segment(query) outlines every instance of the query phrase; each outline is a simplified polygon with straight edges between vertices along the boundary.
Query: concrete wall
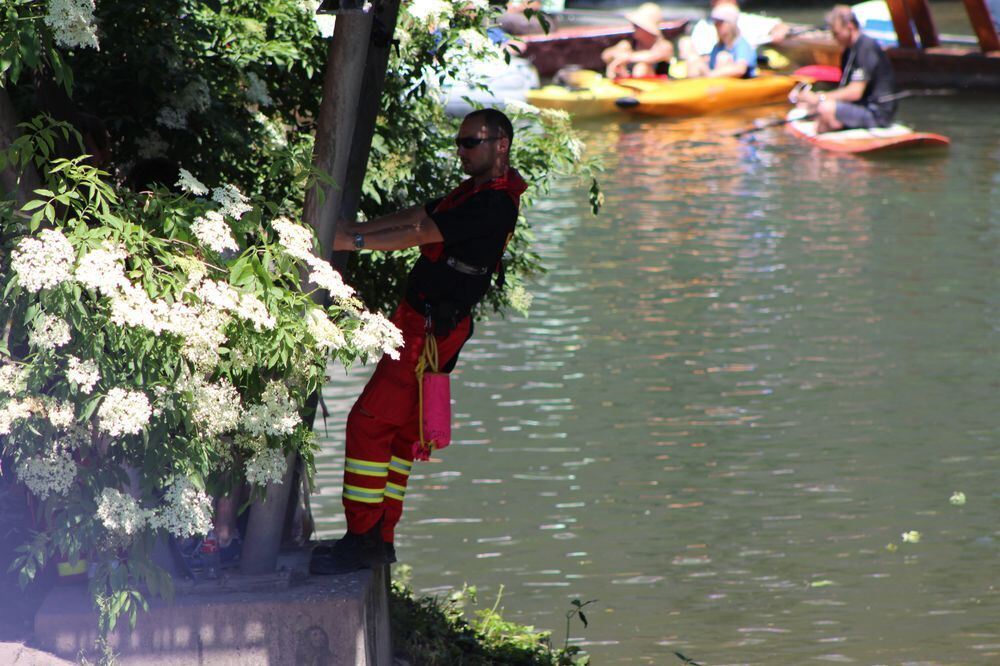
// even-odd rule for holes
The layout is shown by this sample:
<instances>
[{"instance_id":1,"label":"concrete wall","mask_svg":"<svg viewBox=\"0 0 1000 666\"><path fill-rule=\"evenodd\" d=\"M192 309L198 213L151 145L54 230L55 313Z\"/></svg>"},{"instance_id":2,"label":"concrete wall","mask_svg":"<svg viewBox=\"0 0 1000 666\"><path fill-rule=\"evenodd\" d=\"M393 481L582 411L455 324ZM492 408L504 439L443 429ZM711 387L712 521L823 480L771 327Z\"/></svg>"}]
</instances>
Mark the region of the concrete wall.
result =
<instances>
[{"instance_id":1,"label":"concrete wall","mask_svg":"<svg viewBox=\"0 0 1000 666\"><path fill-rule=\"evenodd\" d=\"M320 666L389 666L392 662L388 606L387 569L376 571L364 570L345 576L311 577L284 590L241 592L221 585L219 593L180 594L171 605L158 601L151 603L150 613L140 613L135 630L129 630L126 617L110 638L121 664L241 666L271 665ZM91 650L97 637L97 620L85 587L56 587L44 602L35 619L35 643L43 649L71 660L82 650Z\"/></svg>"}]
</instances>

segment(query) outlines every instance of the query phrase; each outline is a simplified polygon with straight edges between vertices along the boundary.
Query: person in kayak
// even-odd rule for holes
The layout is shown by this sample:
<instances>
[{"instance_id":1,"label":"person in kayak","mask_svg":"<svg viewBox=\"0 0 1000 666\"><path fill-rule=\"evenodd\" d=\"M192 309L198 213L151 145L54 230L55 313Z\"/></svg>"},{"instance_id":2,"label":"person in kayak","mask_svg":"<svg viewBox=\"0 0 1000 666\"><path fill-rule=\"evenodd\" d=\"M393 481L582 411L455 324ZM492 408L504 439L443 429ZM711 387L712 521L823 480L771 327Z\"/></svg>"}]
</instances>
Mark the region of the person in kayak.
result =
<instances>
[{"instance_id":1,"label":"person in kayak","mask_svg":"<svg viewBox=\"0 0 1000 666\"><path fill-rule=\"evenodd\" d=\"M890 98L895 91L894 75L889 59L876 41L861 32L859 21L848 5L836 5L827 16L827 22L835 39L844 49L841 58L842 77L838 88L829 92L793 91L790 100L808 112L817 116L817 133L846 129L885 127L892 125L897 103Z\"/></svg>"},{"instance_id":2,"label":"person in kayak","mask_svg":"<svg viewBox=\"0 0 1000 666\"><path fill-rule=\"evenodd\" d=\"M741 13L734 3L726 2L717 4L712 10L710 16L718 35L718 40L707 57L699 54L691 47L686 49L682 54L687 64L687 78L752 78L756 75L757 55L755 50L741 34L737 24Z\"/></svg>"},{"instance_id":3,"label":"person in kayak","mask_svg":"<svg viewBox=\"0 0 1000 666\"><path fill-rule=\"evenodd\" d=\"M632 41L623 40L603 51L601 57L606 66L605 74L607 78L632 77L644 77L668 74L670 62L674 55L674 46L663 36L660 26L663 20L662 12L657 4L651 2L642 4L636 11L625 13L625 17L634 27Z\"/></svg>"},{"instance_id":4,"label":"person in kayak","mask_svg":"<svg viewBox=\"0 0 1000 666\"><path fill-rule=\"evenodd\" d=\"M780 44L790 31L790 27L778 18L753 13L741 12L738 18L737 26L741 35L755 48L770 44ZM707 56L718 41L718 34L709 16L694 22L690 30L690 36L684 39L689 40L693 49L699 54ZM739 4L731 0L712 0L711 8L724 4L732 4L738 8Z\"/></svg>"},{"instance_id":5,"label":"person in kayak","mask_svg":"<svg viewBox=\"0 0 1000 666\"><path fill-rule=\"evenodd\" d=\"M334 238L334 251L369 249L388 251L420 246L420 255L409 273L406 292L391 321L402 331L404 345L395 359L384 354L347 419L343 497L348 532L333 545L314 549L309 569L316 574L336 574L395 562L394 529L399 520L420 429L416 367L428 335L434 335L442 371L449 372L472 331L471 311L487 293L516 223L521 195L528 186L508 160L514 132L510 120L501 112L490 108L473 111L465 117L456 136L457 154L468 178L447 196L363 223L342 225Z\"/></svg>"}]
</instances>

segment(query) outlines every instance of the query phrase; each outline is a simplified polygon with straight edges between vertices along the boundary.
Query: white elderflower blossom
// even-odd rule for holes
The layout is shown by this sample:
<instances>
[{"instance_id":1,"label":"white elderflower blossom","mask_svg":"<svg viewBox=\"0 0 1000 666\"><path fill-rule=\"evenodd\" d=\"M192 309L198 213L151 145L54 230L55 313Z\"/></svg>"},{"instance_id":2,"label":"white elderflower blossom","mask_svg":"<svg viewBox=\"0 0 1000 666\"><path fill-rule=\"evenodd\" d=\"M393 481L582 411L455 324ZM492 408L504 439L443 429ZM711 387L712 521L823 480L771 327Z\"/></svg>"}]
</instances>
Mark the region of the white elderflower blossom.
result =
<instances>
[{"instance_id":1,"label":"white elderflower blossom","mask_svg":"<svg viewBox=\"0 0 1000 666\"><path fill-rule=\"evenodd\" d=\"M278 217L270 223L277 233L279 242L291 256L303 261L308 261L314 257L313 250L313 234L311 228L296 223L285 217Z\"/></svg>"},{"instance_id":2,"label":"white elderflower blossom","mask_svg":"<svg viewBox=\"0 0 1000 666\"><path fill-rule=\"evenodd\" d=\"M187 84L178 96L178 106L185 112L202 112L207 110L211 105L211 90L206 80L200 76L196 76L196 78Z\"/></svg>"},{"instance_id":3,"label":"white elderflower blossom","mask_svg":"<svg viewBox=\"0 0 1000 666\"><path fill-rule=\"evenodd\" d=\"M207 211L204 216L196 218L192 225L192 231L201 244L208 247L218 253L222 253L228 250L238 252L239 248L229 226L222 213L215 211Z\"/></svg>"},{"instance_id":4,"label":"white elderflower blossom","mask_svg":"<svg viewBox=\"0 0 1000 666\"><path fill-rule=\"evenodd\" d=\"M292 434L301 420L297 410L297 406L290 396L288 389L281 381L273 380L265 387L260 404L252 405L244 412L241 418L241 426L250 436L258 437L263 435L284 436Z\"/></svg>"},{"instance_id":5,"label":"white elderflower blossom","mask_svg":"<svg viewBox=\"0 0 1000 666\"><path fill-rule=\"evenodd\" d=\"M508 299L510 307L524 316L528 315L533 301L533 297L531 293L526 290L523 285L517 284L512 288L508 294Z\"/></svg>"},{"instance_id":6,"label":"white elderflower blossom","mask_svg":"<svg viewBox=\"0 0 1000 666\"><path fill-rule=\"evenodd\" d=\"M222 310L231 311L235 311L239 307L240 293L233 287L227 283L221 281L211 280L205 280L198 285L196 290L196 294L203 302L208 303Z\"/></svg>"},{"instance_id":7,"label":"white elderflower blossom","mask_svg":"<svg viewBox=\"0 0 1000 666\"><path fill-rule=\"evenodd\" d=\"M196 290L201 284L207 273L206 267L202 261L190 258L180 258L177 263L186 276L186 286L182 289L182 293L188 293Z\"/></svg>"},{"instance_id":8,"label":"white elderflower blossom","mask_svg":"<svg viewBox=\"0 0 1000 666\"><path fill-rule=\"evenodd\" d=\"M202 196L208 194L209 188L202 183L187 170L183 168L179 168L179 180L174 184L183 191L188 192L197 196Z\"/></svg>"},{"instance_id":9,"label":"white elderflower blossom","mask_svg":"<svg viewBox=\"0 0 1000 666\"><path fill-rule=\"evenodd\" d=\"M484 34L480 30L472 28L468 28L459 31L458 38L471 53L479 55L488 54L499 57L500 53L491 40Z\"/></svg>"},{"instance_id":10,"label":"white elderflower blossom","mask_svg":"<svg viewBox=\"0 0 1000 666\"><path fill-rule=\"evenodd\" d=\"M116 387L110 391L103 401L97 413L101 431L115 437L123 435L140 433L148 423L152 412L151 404L145 393L138 391L129 391Z\"/></svg>"},{"instance_id":11,"label":"white elderflower blossom","mask_svg":"<svg viewBox=\"0 0 1000 666\"><path fill-rule=\"evenodd\" d=\"M267 145L272 148L286 148L288 144L287 130L279 117L273 119L258 111L254 114L254 118L263 128L266 134Z\"/></svg>"},{"instance_id":12,"label":"white elderflower blossom","mask_svg":"<svg viewBox=\"0 0 1000 666\"><path fill-rule=\"evenodd\" d=\"M273 329L277 324L276 319L269 313L265 304L256 296L252 294L245 293L240 295L240 301L236 311L238 315L254 324L255 328L259 331L263 329Z\"/></svg>"},{"instance_id":13,"label":"white elderflower blossom","mask_svg":"<svg viewBox=\"0 0 1000 666\"><path fill-rule=\"evenodd\" d=\"M129 283L117 292L111 295L111 321L119 326L128 327L140 327L145 328L157 335L164 330L164 324L169 314L169 307L162 301L153 301L142 287Z\"/></svg>"},{"instance_id":14,"label":"white elderflower blossom","mask_svg":"<svg viewBox=\"0 0 1000 666\"><path fill-rule=\"evenodd\" d=\"M437 20L442 20L446 21L452 17L454 10L452 3L445 0L413 0L412 2L404 3L405 11L413 18L423 23L431 23Z\"/></svg>"},{"instance_id":15,"label":"white elderflower blossom","mask_svg":"<svg viewBox=\"0 0 1000 666\"><path fill-rule=\"evenodd\" d=\"M43 500L52 495L64 495L70 490L76 477L77 467L71 455L65 451L55 451L43 456L23 458L16 467L17 476L28 488L34 495Z\"/></svg>"},{"instance_id":16,"label":"white elderflower blossom","mask_svg":"<svg viewBox=\"0 0 1000 666\"><path fill-rule=\"evenodd\" d=\"M287 468L285 456L281 450L265 448L259 451L246 462L245 469L246 480L253 485L264 486L273 483L280 483Z\"/></svg>"},{"instance_id":17,"label":"white elderflower blossom","mask_svg":"<svg viewBox=\"0 0 1000 666\"><path fill-rule=\"evenodd\" d=\"M331 298L336 301L340 301L350 298L356 291L344 282L341 275L328 262L312 255L307 261L311 270L308 277L309 281L321 288L327 290Z\"/></svg>"},{"instance_id":18,"label":"white elderflower blossom","mask_svg":"<svg viewBox=\"0 0 1000 666\"><path fill-rule=\"evenodd\" d=\"M509 113L519 114L538 115L541 113L541 109L531 104L517 100L509 99L511 100L505 100L505 110Z\"/></svg>"},{"instance_id":19,"label":"white elderflower blossom","mask_svg":"<svg viewBox=\"0 0 1000 666\"><path fill-rule=\"evenodd\" d=\"M206 280L199 285L196 292L199 298L221 310L234 313L240 317L253 323L257 330L270 329L276 327L276 319L269 313L265 304L254 294L242 293L227 283L219 281Z\"/></svg>"},{"instance_id":20,"label":"white elderflower blossom","mask_svg":"<svg viewBox=\"0 0 1000 666\"><path fill-rule=\"evenodd\" d=\"M213 383L205 383L201 381L192 381L192 409L190 413L192 421L204 437L214 437L236 429L239 422L242 409L240 395L234 386L227 379L223 378Z\"/></svg>"},{"instance_id":21,"label":"white elderflower blossom","mask_svg":"<svg viewBox=\"0 0 1000 666\"><path fill-rule=\"evenodd\" d=\"M74 247L59 229L45 229L40 232L37 238L31 237L22 239L11 253L11 267L18 275L19 283L28 291L34 293L40 290L54 287L71 278L73 263L75 259Z\"/></svg>"},{"instance_id":22,"label":"white elderflower blossom","mask_svg":"<svg viewBox=\"0 0 1000 666\"><path fill-rule=\"evenodd\" d=\"M71 339L71 330L68 322L55 315L43 314L33 321L33 328L29 336L29 344L34 347L45 349L55 349L68 343Z\"/></svg>"},{"instance_id":23,"label":"white elderflower blossom","mask_svg":"<svg viewBox=\"0 0 1000 666\"><path fill-rule=\"evenodd\" d=\"M145 137L140 138L136 142L138 157L145 159L151 159L166 156L169 146L159 133L154 130Z\"/></svg>"},{"instance_id":24,"label":"white elderflower blossom","mask_svg":"<svg viewBox=\"0 0 1000 666\"><path fill-rule=\"evenodd\" d=\"M234 444L235 448L252 453L255 455L267 448L267 438L263 435L251 435L245 432L239 432L234 439Z\"/></svg>"},{"instance_id":25,"label":"white elderflower blossom","mask_svg":"<svg viewBox=\"0 0 1000 666\"><path fill-rule=\"evenodd\" d=\"M377 358L384 353L397 360L400 356L398 351L403 345L403 339L400 330L390 321L378 313L362 312L358 315L362 322L362 326L352 334L352 343L361 355L369 359Z\"/></svg>"},{"instance_id":26,"label":"white elderflower blossom","mask_svg":"<svg viewBox=\"0 0 1000 666\"><path fill-rule=\"evenodd\" d=\"M212 199L219 203L222 207L220 212L224 215L238 220L247 212L253 208L248 199L235 185L227 184L212 190Z\"/></svg>"},{"instance_id":27,"label":"white elderflower blossom","mask_svg":"<svg viewBox=\"0 0 1000 666\"><path fill-rule=\"evenodd\" d=\"M245 93L247 100L251 103L263 107L268 107L273 105L273 101L269 94L266 83L254 72L248 72L246 76L246 81L247 87Z\"/></svg>"},{"instance_id":28,"label":"white elderflower blossom","mask_svg":"<svg viewBox=\"0 0 1000 666\"><path fill-rule=\"evenodd\" d=\"M24 366L14 363L0 363L0 394L6 394L12 396L25 390L27 385L27 373Z\"/></svg>"},{"instance_id":29,"label":"white elderflower blossom","mask_svg":"<svg viewBox=\"0 0 1000 666\"><path fill-rule=\"evenodd\" d=\"M96 6L95 0L48 0L48 11L44 19L45 24L52 30L55 41L61 46L68 49L79 47L88 47L99 50L99 43L97 35L94 13Z\"/></svg>"},{"instance_id":30,"label":"white elderflower blossom","mask_svg":"<svg viewBox=\"0 0 1000 666\"><path fill-rule=\"evenodd\" d=\"M319 308L313 308L308 315L307 328L319 349L325 352L333 351L342 347L347 343L344 334L338 326Z\"/></svg>"},{"instance_id":31,"label":"white elderflower blossom","mask_svg":"<svg viewBox=\"0 0 1000 666\"><path fill-rule=\"evenodd\" d=\"M61 430L67 429L75 423L75 410L73 402L66 400L62 400L55 398L48 398L46 401L46 416L54 428Z\"/></svg>"},{"instance_id":32,"label":"white elderflower blossom","mask_svg":"<svg viewBox=\"0 0 1000 666\"><path fill-rule=\"evenodd\" d=\"M101 377L97 363L91 359L82 360L74 356L68 356L68 369L66 375L69 382L79 390L82 394L90 394Z\"/></svg>"},{"instance_id":33,"label":"white elderflower blossom","mask_svg":"<svg viewBox=\"0 0 1000 666\"><path fill-rule=\"evenodd\" d=\"M9 435L16 421L27 419L31 417L35 407L39 406L35 400L18 400L14 399L8 401L0 407L0 435Z\"/></svg>"},{"instance_id":34,"label":"white elderflower blossom","mask_svg":"<svg viewBox=\"0 0 1000 666\"><path fill-rule=\"evenodd\" d=\"M156 119L157 123L169 129L178 129L176 130L186 129L187 125L187 111L169 106L161 108L157 115Z\"/></svg>"},{"instance_id":35,"label":"white elderflower blossom","mask_svg":"<svg viewBox=\"0 0 1000 666\"><path fill-rule=\"evenodd\" d=\"M579 161L582 156L585 145L580 139L573 137L568 140L567 146L574 160L575 161Z\"/></svg>"},{"instance_id":36,"label":"white elderflower blossom","mask_svg":"<svg viewBox=\"0 0 1000 666\"><path fill-rule=\"evenodd\" d=\"M104 488L98 501L96 515L107 531L119 536L133 536L142 530L150 521L152 516L150 510L141 508L137 500L130 495L113 488Z\"/></svg>"},{"instance_id":37,"label":"white elderflower blossom","mask_svg":"<svg viewBox=\"0 0 1000 666\"><path fill-rule=\"evenodd\" d=\"M163 503L148 522L153 529L164 529L178 538L186 538L197 535L206 535L212 527L213 507L211 498L192 484L187 478L179 477L173 479L163 498Z\"/></svg>"},{"instance_id":38,"label":"white elderflower blossom","mask_svg":"<svg viewBox=\"0 0 1000 666\"><path fill-rule=\"evenodd\" d=\"M220 360L219 348L225 345L226 339L225 328L231 320L226 312L209 304L195 309L182 303L174 303L170 308L165 323L164 330L177 335L183 339L182 354L199 369L207 371L216 367Z\"/></svg>"},{"instance_id":39,"label":"white elderflower blossom","mask_svg":"<svg viewBox=\"0 0 1000 666\"><path fill-rule=\"evenodd\" d=\"M81 258L74 273L75 279L85 286L107 296L126 286L128 281L125 275L123 263L127 255L123 248L106 245L103 247L89 252Z\"/></svg>"}]
</instances>

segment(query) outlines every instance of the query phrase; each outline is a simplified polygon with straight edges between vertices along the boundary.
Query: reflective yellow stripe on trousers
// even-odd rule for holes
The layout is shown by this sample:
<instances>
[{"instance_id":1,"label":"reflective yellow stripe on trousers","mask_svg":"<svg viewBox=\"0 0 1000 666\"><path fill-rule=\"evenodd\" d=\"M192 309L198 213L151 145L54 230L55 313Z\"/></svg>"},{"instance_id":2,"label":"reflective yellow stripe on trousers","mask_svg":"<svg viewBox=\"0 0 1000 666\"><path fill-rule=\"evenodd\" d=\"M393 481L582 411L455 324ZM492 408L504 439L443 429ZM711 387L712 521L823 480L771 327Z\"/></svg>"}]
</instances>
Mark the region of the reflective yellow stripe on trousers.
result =
<instances>
[{"instance_id":1,"label":"reflective yellow stripe on trousers","mask_svg":"<svg viewBox=\"0 0 1000 666\"><path fill-rule=\"evenodd\" d=\"M387 476L389 466L388 462L369 461L353 458L346 458L345 467L345 472L366 476Z\"/></svg>"},{"instance_id":2,"label":"reflective yellow stripe on trousers","mask_svg":"<svg viewBox=\"0 0 1000 666\"><path fill-rule=\"evenodd\" d=\"M346 500L351 500L366 503L382 503L385 492L385 488L373 489L344 484L343 489L343 498Z\"/></svg>"},{"instance_id":3,"label":"reflective yellow stripe on trousers","mask_svg":"<svg viewBox=\"0 0 1000 666\"><path fill-rule=\"evenodd\" d=\"M406 491L405 486L389 482L386 487L385 492L385 497L401 501L404 499Z\"/></svg>"}]
</instances>

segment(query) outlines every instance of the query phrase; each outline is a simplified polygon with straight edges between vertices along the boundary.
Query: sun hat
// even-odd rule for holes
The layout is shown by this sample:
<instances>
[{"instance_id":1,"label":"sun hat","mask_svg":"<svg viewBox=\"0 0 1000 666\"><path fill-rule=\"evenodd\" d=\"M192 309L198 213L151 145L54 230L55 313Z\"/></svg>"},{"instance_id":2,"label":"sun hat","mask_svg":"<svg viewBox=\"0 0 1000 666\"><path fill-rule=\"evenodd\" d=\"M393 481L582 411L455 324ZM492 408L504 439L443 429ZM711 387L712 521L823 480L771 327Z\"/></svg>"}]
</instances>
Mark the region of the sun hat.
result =
<instances>
[{"instance_id":1,"label":"sun hat","mask_svg":"<svg viewBox=\"0 0 1000 666\"><path fill-rule=\"evenodd\" d=\"M711 21L717 21L736 25L740 15L740 11L736 5L727 3L722 3L713 8L710 15Z\"/></svg>"},{"instance_id":2,"label":"sun hat","mask_svg":"<svg viewBox=\"0 0 1000 666\"><path fill-rule=\"evenodd\" d=\"M659 6L652 2L648 2L641 5L634 11L625 13L625 19L637 27L655 36L661 36L661 31L659 25L663 20L662 12Z\"/></svg>"}]
</instances>

